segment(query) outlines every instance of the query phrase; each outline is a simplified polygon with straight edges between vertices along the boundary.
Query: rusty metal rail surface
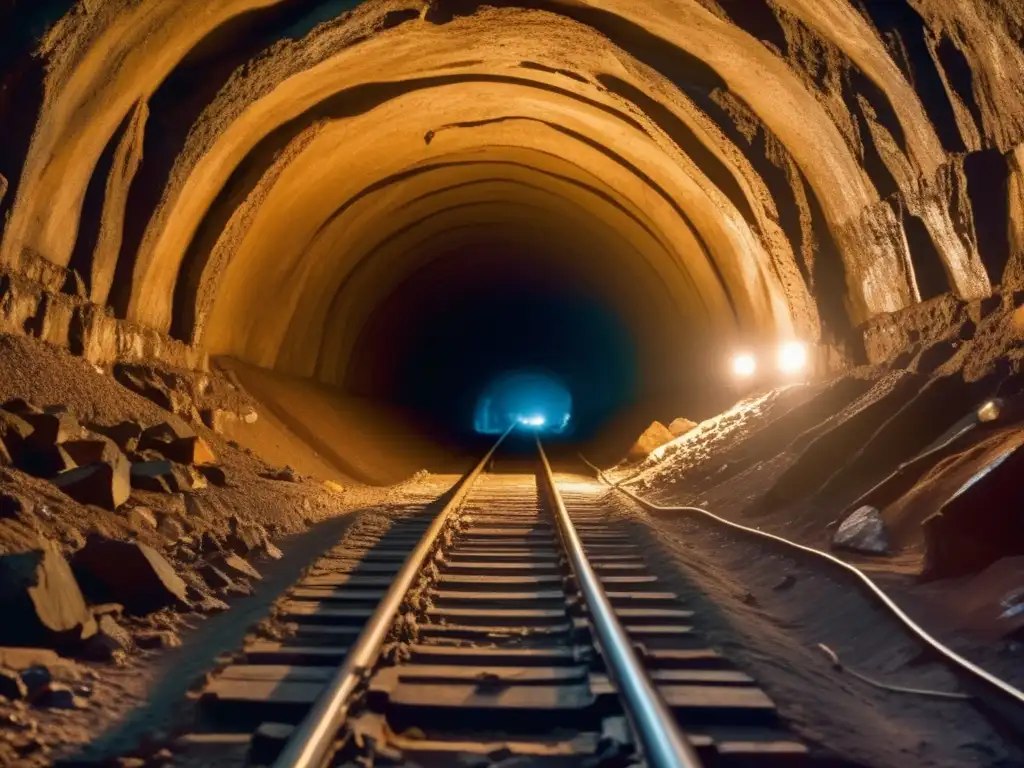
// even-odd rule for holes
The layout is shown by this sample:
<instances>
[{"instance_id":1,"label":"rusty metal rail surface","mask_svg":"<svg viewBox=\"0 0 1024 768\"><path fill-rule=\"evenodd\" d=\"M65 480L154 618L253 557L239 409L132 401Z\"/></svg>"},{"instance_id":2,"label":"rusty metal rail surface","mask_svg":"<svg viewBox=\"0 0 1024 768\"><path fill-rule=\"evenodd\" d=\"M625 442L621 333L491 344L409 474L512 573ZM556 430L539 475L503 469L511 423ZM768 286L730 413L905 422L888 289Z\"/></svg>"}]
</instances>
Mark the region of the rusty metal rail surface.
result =
<instances>
[{"instance_id":1,"label":"rusty metal rail surface","mask_svg":"<svg viewBox=\"0 0 1024 768\"><path fill-rule=\"evenodd\" d=\"M635 651L629 635L616 617L614 609L585 553L579 536L558 490L550 464L538 436L536 443L542 467L541 475L554 508L564 547L586 605L602 656L625 706L626 712L647 763L654 768L700 768L702 763L696 752L679 728L676 720L653 684Z\"/></svg>"},{"instance_id":2,"label":"rusty metal rail surface","mask_svg":"<svg viewBox=\"0 0 1024 768\"><path fill-rule=\"evenodd\" d=\"M733 522L700 507L688 506L665 506L648 501L631 490L611 481L602 470L581 455L580 459L607 485L625 495L649 511L688 514L755 538L779 545L786 549L845 572L911 634L939 656L972 690L972 696L997 714L1020 735L1024 733L1024 692L975 664L944 644L912 619L865 573L855 566L826 552L791 541L780 536Z\"/></svg>"},{"instance_id":3,"label":"rusty metal rail surface","mask_svg":"<svg viewBox=\"0 0 1024 768\"><path fill-rule=\"evenodd\" d=\"M431 549L453 512L459 508L463 500L498 448L513 429L509 428L497 441L482 459L461 481L450 499L424 534L414 551L409 555L385 596L380 602L339 671L321 695L313 709L296 730L274 764L275 768L321 768L330 751L338 731L344 723L352 695L371 672L379 657L383 643L395 620L403 599L424 566Z\"/></svg>"}]
</instances>

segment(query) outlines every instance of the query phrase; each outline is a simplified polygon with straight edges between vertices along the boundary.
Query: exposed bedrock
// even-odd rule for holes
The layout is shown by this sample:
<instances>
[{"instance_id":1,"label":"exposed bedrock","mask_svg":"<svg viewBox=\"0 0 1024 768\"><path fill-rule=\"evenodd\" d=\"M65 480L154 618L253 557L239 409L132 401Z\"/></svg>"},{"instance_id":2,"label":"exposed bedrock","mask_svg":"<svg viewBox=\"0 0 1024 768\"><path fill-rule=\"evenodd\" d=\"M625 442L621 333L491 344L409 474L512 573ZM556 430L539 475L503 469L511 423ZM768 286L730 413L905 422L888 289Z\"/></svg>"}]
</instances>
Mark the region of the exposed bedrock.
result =
<instances>
[{"instance_id":1,"label":"exposed bedrock","mask_svg":"<svg viewBox=\"0 0 1024 768\"><path fill-rule=\"evenodd\" d=\"M1024 8L1013 0L648 0L367 0L85 0L12 4L0 14L0 285L0 330L32 333L99 361L152 357L195 368L218 354L364 393L396 391L427 316L530 275L577 291L614 314L635 341L636 396L656 396L704 374L701 365L665 365L665 360L697 359L738 340L796 336L831 347L835 364L887 359L917 340L909 336L941 310L952 316L1024 281L1024 51Z\"/></svg>"}]
</instances>

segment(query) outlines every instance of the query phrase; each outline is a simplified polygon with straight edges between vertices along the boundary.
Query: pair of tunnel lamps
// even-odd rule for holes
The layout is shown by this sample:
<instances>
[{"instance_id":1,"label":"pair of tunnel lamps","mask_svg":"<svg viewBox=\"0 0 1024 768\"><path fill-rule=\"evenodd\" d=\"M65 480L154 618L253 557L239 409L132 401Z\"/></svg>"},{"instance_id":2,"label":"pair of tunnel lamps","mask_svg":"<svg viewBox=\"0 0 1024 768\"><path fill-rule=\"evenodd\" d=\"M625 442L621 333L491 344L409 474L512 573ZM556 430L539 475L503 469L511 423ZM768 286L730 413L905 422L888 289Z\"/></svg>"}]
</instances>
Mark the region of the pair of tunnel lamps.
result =
<instances>
[{"instance_id":1,"label":"pair of tunnel lamps","mask_svg":"<svg viewBox=\"0 0 1024 768\"><path fill-rule=\"evenodd\" d=\"M775 360L777 370L784 375L792 375L802 373L807 369L808 361L808 351L806 345L797 341L790 341L780 345L776 351ZM732 360L732 371L735 377L742 379L752 378L757 372L759 361L753 353L747 352L735 354Z\"/></svg>"}]
</instances>

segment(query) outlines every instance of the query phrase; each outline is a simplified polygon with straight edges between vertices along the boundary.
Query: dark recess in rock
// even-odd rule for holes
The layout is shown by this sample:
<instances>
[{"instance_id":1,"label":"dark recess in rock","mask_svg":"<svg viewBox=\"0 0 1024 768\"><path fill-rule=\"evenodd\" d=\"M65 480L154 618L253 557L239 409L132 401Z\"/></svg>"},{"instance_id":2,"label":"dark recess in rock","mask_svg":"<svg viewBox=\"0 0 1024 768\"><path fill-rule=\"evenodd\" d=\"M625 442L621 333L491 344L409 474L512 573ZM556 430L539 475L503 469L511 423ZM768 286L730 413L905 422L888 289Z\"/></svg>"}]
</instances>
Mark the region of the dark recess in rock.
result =
<instances>
[{"instance_id":1,"label":"dark recess in rock","mask_svg":"<svg viewBox=\"0 0 1024 768\"><path fill-rule=\"evenodd\" d=\"M1009 224L1010 217L1009 168L1006 158L998 150L990 149L971 153L964 158L964 172L967 178L967 186L973 218L978 251L988 274L993 283L1002 282L1011 250Z\"/></svg>"},{"instance_id":2,"label":"dark recess in rock","mask_svg":"<svg viewBox=\"0 0 1024 768\"><path fill-rule=\"evenodd\" d=\"M117 150L133 118L133 112L129 111L109 140L105 149L91 175L84 200L80 226L68 267L71 272L80 276L83 292L77 290L69 290L70 285L66 285L64 292L88 298L92 291L92 272L93 260L101 230L108 180L112 171Z\"/></svg>"},{"instance_id":3,"label":"dark recess in rock","mask_svg":"<svg viewBox=\"0 0 1024 768\"><path fill-rule=\"evenodd\" d=\"M967 58L954 41L947 34L942 34L937 45L937 54L948 84L971 114L979 133L983 133L984 129L981 108L976 99L974 88L974 76Z\"/></svg>"},{"instance_id":4,"label":"dark recess in rock","mask_svg":"<svg viewBox=\"0 0 1024 768\"><path fill-rule=\"evenodd\" d=\"M895 56L908 80L913 83L946 151L953 153L965 152L966 148L947 92L926 40L931 36L922 17L909 2L879 2L875 0L858 0L857 5L868 19L876 25L892 52L902 49L906 51L906 56Z\"/></svg>"},{"instance_id":5,"label":"dark recess in rock","mask_svg":"<svg viewBox=\"0 0 1024 768\"><path fill-rule=\"evenodd\" d=\"M907 241L912 264L921 300L925 301L942 295L951 289L942 258L923 221L914 214L906 213L903 217L903 226Z\"/></svg>"},{"instance_id":6,"label":"dark recess in rock","mask_svg":"<svg viewBox=\"0 0 1024 768\"><path fill-rule=\"evenodd\" d=\"M237 68L283 37L281 30L294 28L297 35L301 22L320 7L333 5L332 0L298 0L243 12L211 31L186 54L149 99L150 126L145 132L142 163L130 188L126 211L124 234L115 271L110 303L117 317L126 318L136 254L141 246L146 227L160 200L175 163L196 120Z\"/></svg>"}]
</instances>

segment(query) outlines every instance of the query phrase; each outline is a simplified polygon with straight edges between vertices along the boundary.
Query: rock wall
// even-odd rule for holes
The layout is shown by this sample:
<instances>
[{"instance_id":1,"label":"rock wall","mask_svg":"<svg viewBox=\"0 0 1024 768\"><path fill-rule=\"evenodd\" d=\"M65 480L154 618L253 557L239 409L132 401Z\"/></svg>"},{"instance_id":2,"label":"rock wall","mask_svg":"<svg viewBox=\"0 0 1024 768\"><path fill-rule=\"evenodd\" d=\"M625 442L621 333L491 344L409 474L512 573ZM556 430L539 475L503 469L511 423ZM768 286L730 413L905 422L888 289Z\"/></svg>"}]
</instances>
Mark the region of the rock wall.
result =
<instances>
[{"instance_id":1,"label":"rock wall","mask_svg":"<svg viewBox=\"0 0 1024 768\"><path fill-rule=\"evenodd\" d=\"M885 327L915 322L918 302L977 302L1022 280L1022 105L1024 10L1015 0L656 0L639 4L618 0L372 0L359 4L322 0L84 0L77 3L14 4L6 11L0 94L0 208L4 330L23 330L98 358L153 356L198 366L210 352L336 384L347 380L367 320L403 280L460 239L477 237L483 227L586 229L617 243L616 258L634 260L635 285L651 285L647 300L627 299L650 327L685 327L692 336L796 335L881 360L897 342ZM585 263L615 293L622 270Z\"/></svg>"}]
</instances>

